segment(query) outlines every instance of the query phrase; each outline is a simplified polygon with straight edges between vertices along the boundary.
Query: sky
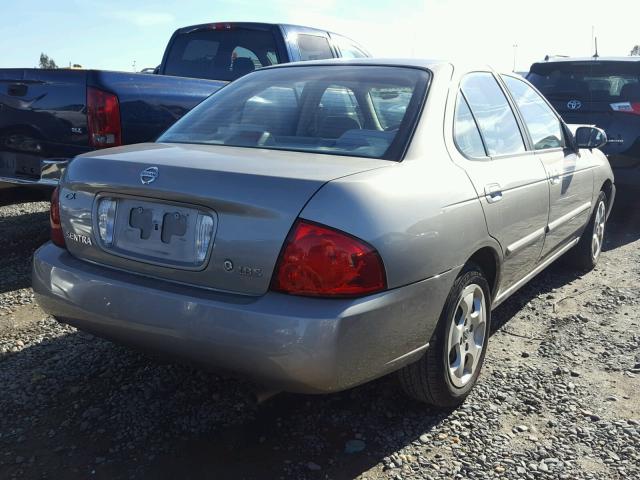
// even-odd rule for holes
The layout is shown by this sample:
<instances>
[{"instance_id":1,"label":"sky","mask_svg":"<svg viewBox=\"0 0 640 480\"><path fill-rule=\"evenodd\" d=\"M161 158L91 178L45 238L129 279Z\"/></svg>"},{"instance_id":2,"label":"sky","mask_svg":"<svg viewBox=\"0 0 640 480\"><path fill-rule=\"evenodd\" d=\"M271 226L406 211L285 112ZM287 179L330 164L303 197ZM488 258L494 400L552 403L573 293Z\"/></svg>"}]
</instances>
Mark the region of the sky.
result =
<instances>
[{"instance_id":1,"label":"sky","mask_svg":"<svg viewBox=\"0 0 640 480\"><path fill-rule=\"evenodd\" d=\"M133 1L111 0L0 0L0 67L36 67L41 52L48 54L61 67L75 62L86 68L133 71L158 65L169 37L176 28L193 24L223 21L252 21L299 24L328 29L356 39L378 57L410 57L466 60L490 65L501 71L512 71L515 57L515 71L528 71L530 64L549 55L589 56L593 54L592 31L598 39L600 55L628 55L633 46L640 43L640 31L636 27L640 12L640 0L533 0L529 2L501 0L261 0L141 0Z\"/></svg>"}]
</instances>

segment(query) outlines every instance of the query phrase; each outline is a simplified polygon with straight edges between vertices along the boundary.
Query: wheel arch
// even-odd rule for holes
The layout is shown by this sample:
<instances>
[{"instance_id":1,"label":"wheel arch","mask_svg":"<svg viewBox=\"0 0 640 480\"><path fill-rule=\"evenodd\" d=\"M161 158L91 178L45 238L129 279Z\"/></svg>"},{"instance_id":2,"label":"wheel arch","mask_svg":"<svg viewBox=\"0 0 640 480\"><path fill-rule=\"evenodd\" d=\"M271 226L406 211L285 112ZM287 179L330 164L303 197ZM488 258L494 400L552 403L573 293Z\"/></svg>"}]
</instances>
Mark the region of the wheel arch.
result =
<instances>
[{"instance_id":1,"label":"wheel arch","mask_svg":"<svg viewBox=\"0 0 640 480\"><path fill-rule=\"evenodd\" d=\"M498 289L500 274L500 258L498 252L493 248L488 245L477 250L470 256L465 265L473 264L478 266L482 271L486 278L491 290L491 294L492 300L496 296Z\"/></svg>"}]
</instances>

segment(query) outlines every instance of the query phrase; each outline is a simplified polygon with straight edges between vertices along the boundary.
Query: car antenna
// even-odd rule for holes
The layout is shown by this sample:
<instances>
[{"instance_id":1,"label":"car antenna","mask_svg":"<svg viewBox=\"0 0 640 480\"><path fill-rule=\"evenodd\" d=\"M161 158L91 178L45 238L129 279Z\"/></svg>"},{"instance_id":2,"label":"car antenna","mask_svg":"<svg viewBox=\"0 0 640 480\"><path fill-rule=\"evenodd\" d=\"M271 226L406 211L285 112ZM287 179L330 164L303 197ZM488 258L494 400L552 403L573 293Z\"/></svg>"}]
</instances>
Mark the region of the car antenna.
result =
<instances>
[{"instance_id":1,"label":"car antenna","mask_svg":"<svg viewBox=\"0 0 640 480\"><path fill-rule=\"evenodd\" d=\"M598 41L597 37L594 38L595 46L595 54L593 56L594 59L598 59L599 58L598 49Z\"/></svg>"}]
</instances>

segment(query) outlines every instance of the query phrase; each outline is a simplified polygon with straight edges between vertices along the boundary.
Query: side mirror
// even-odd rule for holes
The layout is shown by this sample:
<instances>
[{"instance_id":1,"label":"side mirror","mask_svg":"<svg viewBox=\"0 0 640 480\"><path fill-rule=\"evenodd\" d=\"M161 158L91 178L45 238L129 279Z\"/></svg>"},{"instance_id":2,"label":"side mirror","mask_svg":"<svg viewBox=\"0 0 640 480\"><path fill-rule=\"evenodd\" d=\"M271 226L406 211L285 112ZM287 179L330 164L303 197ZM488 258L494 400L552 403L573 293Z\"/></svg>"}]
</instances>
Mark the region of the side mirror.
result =
<instances>
[{"instance_id":1,"label":"side mirror","mask_svg":"<svg viewBox=\"0 0 640 480\"><path fill-rule=\"evenodd\" d=\"M578 148L582 148L591 149L600 148L607 144L608 141L606 133L600 128L587 126L581 126L576 129L575 136L576 144Z\"/></svg>"}]
</instances>

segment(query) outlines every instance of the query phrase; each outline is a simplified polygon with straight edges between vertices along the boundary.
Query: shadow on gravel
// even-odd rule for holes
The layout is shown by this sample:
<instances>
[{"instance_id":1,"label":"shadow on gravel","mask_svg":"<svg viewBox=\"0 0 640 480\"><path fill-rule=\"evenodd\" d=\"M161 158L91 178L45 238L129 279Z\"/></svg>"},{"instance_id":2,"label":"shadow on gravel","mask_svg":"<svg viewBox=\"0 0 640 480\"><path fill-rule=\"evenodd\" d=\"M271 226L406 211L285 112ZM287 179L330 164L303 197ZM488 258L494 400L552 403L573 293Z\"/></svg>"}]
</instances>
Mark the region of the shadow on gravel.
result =
<instances>
[{"instance_id":1,"label":"shadow on gravel","mask_svg":"<svg viewBox=\"0 0 640 480\"><path fill-rule=\"evenodd\" d=\"M19 203L30 202L48 201L50 199L52 190L46 189L41 189L18 187L10 187L8 188L0 188L0 207Z\"/></svg>"},{"instance_id":2,"label":"shadow on gravel","mask_svg":"<svg viewBox=\"0 0 640 480\"><path fill-rule=\"evenodd\" d=\"M387 377L347 392L322 396L281 394L260 405L256 405L248 385L177 364L162 364L156 359L82 333L70 332L0 359L0 410L11 414L0 417L0 477L84 479L88 477L100 479L139 478L168 479L225 478L354 478L434 428L449 414L433 411L404 397L393 377ZM349 453L345 450L350 445L363 450Z\"/></svg>"},{"instance_id":3,"label":"shadow on gravel","mask_svg":"<svg viewBox=\"0 0 640 480\"><path fill-rule=\"evenodd\" d=\"M31 286L30 274L31 262L24 259L30 259L34 251L40 246L49 240L49 212L34 212L8 217L0 217L0 273L0 293L21 289Z\"/></svg>"},{"instance_id":4,"label":"shadow on gravel","mask_svg":"<svg viewBox=\"0 0 640 480\"><path fill-rule=\"evenodd\" d=\"M633 242L640 238L640 193L632 192L619 191L616 198L607 226L606 240L604 247L605 251L612 250Z\"/></svg>"}]
</instances>

